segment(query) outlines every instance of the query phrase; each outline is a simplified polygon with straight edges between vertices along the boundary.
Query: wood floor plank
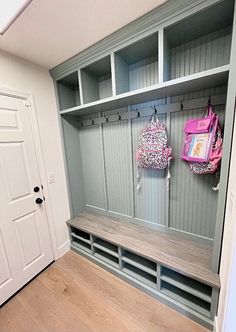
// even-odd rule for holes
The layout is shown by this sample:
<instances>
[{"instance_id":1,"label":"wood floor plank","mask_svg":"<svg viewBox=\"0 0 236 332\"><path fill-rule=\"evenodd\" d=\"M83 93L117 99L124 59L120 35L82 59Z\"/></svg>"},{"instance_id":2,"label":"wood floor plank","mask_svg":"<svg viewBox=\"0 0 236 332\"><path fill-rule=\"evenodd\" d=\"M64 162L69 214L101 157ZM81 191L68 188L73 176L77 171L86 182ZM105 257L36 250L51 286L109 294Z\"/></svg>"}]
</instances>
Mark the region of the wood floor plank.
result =
<instances>
[{"instance_id":1,"label":"wood floor plank","mask_svg":"<svg viewBox=\"0 0 236 332\"><path fill-rule=\"evenodd\" d=\"M30 331L37 332L48 332L41 326L35 321L31 315L21 304L18 300L16 296L13 298L0 309L0 331L3 332L26 332Z\"/></svg>"},{"instance_id":2,"label":"wood floor plank","mask_svg":"<svg viewBox=\"0 0 236 332\"><path fill-rule=\"evenodd\" d=\"M124 248L131 250L136 253L156 262L164 265L193 278L214 287L220 287L219 275L211 271L211 266L212 248L208 245L189 240L176 236L171 235L163 232L125 222L121 218L109 216L93 212L83 212L77 217L68 221L68 224L72 226L111 242Z\"/></svg>"},{"instance_id":3,"label":"wood floor plank","mask_svg":"<svg viewBox=\"0 0 236 332\"><path fill-rule=\"evenodd\" d=\"M76 314L80 310L80 314L87 325L94 331L102 331L113 332L115 327L117 332L131 331L144 332L140 327L130 320L126 313L123 315L119 314L114 308L110 307L106 297L100 297L96 289L91 289L87 283L83 283L82 279L77 274L75 278L74 275L68 271L64 271L55 265L50 269L40 276L40 281L51 290L53 291L54 296L70 310Z\"/></svg>"},{"instance_id":4,"label":"wood floor plank","mask_svg":"<svg viewBox=\"0 0 236 332\"><path fill-rule=\"evenodd\" d=\"M45 330L49 332L69 332L74 331L83 332L87 332L91 331L82 320L78 323L78 319L76 315L65 307L62 303L58 302L52 294L52 292L45 287L38 278L29 283L21 292L19 292L16 296L19 302L31 315L38 324Z\"/></svg>"},{"instance_id":5,"label":"wood floor plank","mask_svg":"<svg viewBox=\"0 0 236 332\"><path fill-rule=\"evenodd\" d=\"M0 309L0 332L7 332L122 332L210 332L208 330L156 300L152 298L101 268L75 253L69 252L50 266L32 281Z\"/></svg>"},{"instance_id":6,"label":"wood floor plank","mask_svg":"<svg viewBox=\"0 0 236 332\"><path fill-rule=\"evenodd\" d=\"M183 316L163 304L140 291L94 264L79 256L72 251L56 263L57 266L65 270L67 274L73 275L73 278L77 278L80 284L85 284L95 292L99 294L99 297L107 299L109 305L121 315L127 315L129 312L129 319L141 326L144 331L161 331L166 332L166 317L170 314L172 318L168 323L169 327L169 331L182 332L199 332L199 325L192 321L186 318L186 322L184 326L182 325ZM202 328L202 331L207 331L206 329Z\"/></svg>"}]
</instances>

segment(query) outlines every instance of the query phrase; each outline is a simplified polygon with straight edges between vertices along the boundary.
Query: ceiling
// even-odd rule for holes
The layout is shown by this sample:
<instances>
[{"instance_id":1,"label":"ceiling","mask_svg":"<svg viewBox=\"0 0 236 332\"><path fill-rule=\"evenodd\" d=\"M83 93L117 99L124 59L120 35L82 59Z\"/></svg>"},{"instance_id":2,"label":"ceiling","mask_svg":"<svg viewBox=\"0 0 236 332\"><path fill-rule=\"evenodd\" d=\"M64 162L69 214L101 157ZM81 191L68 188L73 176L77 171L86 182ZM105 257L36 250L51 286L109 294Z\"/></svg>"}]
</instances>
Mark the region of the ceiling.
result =
<instances>
[{"instance_id":1,"label":"ceiling","mask_svg":"<svg viewBox=\"0 0 236 332\"><path fill-rule=\"evenodd\" d=\"M117 30L132 21L148 12L166 1L167 0L81 0L33 0L21 15L0 39L0 49L4 51L49 69L59 64Z\"/></svg>"}]
</instances>

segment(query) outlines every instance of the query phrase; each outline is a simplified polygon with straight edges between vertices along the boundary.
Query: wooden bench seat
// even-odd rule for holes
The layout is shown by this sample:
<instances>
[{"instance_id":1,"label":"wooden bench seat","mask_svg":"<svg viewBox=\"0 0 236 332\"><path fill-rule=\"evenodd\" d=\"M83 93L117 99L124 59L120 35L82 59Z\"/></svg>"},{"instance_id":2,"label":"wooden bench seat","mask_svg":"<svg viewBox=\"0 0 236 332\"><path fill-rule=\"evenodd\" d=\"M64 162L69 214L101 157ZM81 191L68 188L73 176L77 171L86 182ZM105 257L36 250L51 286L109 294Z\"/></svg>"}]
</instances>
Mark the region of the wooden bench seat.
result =
<instances>
[{"instance_id":1,"label":"wooden bench seat","mask_svg":"<svg viewBox=\"0 0 236 332\"><path fill-rule=\"evenodd\" d=\"M98 213L84 212L77 217L68 221L68 225L77 228L121 247L129 250L152 261L176 271L182 274L193 278L215 288L219 288L220 284L219 275L211 271L212 248L205 244L199 243L176 236L170 235L160 231L150 229L124 221L117 217L112 217Z\"/></svg>"}]
</instances>

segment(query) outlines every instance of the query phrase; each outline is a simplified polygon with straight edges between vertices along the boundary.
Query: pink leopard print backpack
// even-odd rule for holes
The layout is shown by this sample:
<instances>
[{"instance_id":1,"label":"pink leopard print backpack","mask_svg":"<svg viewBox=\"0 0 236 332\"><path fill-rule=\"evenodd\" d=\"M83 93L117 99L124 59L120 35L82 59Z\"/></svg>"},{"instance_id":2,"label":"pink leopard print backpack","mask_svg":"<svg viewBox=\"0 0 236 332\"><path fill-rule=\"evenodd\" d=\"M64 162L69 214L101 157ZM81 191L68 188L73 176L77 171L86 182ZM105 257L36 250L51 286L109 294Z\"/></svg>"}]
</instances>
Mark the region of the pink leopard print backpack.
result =
<instances>
[{"instance_id":1,"label":"pink leopard print backpack","mask_svg":"<svg viewBox=\"0 0 236 332\"><path fill-rule=\"evenodd\" d=\"M161 169L165 169L169 164L171 159L173 158L172 153L172 148L168 146L167 130L165 124L159 121L157 117L153 117L150 124L149 122L142 130L138 142L138 147L136 153L136 158L138 167L143 168Z\"/></svg>"}]
</instances>

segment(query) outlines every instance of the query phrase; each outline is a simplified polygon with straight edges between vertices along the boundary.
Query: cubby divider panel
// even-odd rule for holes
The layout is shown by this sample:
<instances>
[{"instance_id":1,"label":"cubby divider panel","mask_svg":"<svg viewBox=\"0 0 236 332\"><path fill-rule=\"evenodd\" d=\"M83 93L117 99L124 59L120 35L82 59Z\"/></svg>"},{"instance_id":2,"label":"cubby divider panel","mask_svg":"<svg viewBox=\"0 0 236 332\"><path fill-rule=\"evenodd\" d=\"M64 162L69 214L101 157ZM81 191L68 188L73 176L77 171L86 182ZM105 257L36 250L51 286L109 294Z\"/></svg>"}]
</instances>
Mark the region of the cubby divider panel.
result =
<instances>
[{"instance_id":1,"label":"cubby divider panel","mask_svg":"<svg viewBox=\"0 0 236 332\"><path fill-rule=\"evenodd\" d=\"M150 261L150 260L135 254L127 250L124 250L122 256L122 261L127 263L149 274L155 277L157 276L157 264L154 262Z\"/></svg>"},{"instance_id":2,"label":"cubby divider panel","mask_svg":"<svg viewBox=\"0 0 236 332\"><path fill-rule=\"evenodd\" d=\"M85 104L98 100L110 97L112 96L112 88L111 69L111 65L110 56L108 56L95 62L81 69L81 76L83 96L83 100Z\"/></svg>"},{"instance_id":3,"label":"cubby divider panel","mask_svg":"<svg viewBox=\"0 0 236 332\"><path fill-rule=\"evenodd\" d=\"M74 107L79 106L81 103L80 96L80 92L78 76L78 72L77 71L57 81L57 88L59 103L60 111L68 109Z\"/></svg>"},{"instance_id":4,"label":"cubby divider panel","mask_svg":"<svg viewBox=\"0 0 236 332\"><path fill-rule=\"evenodd\" d=\"M94 250L94 256L99 259L110 265L114 267L119 268L119 258L112 255L107 252L106 252L95 247Z\"/></svg>"},{"instance_id":5,"label":"cubby divider panel","mask_svg":"<svg viewBox=\"0 0 236 332\"><path fill-rule=\"evenodd\" d=\"M115 67L116 89L116 93L119 94L153 85L158 83L158 35L159 34L155 33L130 45L123 49L122 49L115 53Z\"/></svg>"},{"instance_id":6,"label":"cubby divider panel","mask_svg":"<svg viewBox=\"0 0 236 332\"><path fill-rule=\"evenodd\" d=\"M119 257L118 252L118 247L115 245L102 239L94 237L93 240L93 245L94 247L99 249L113 256L118 258Z\"/></svg>"},{"instance_id":7,"label":"cubby divider panel","mask_svg":"<svg viewBox=\"0 0 236 332\"><path fill-rule=\"evenodd\" d=\"M126 273L128 275L149 286L153 288L157 288L157 277L153 276L153 275L146 272L128 263L124 262L122 264L122 271Z\"/></svg>"}]
</instances>

